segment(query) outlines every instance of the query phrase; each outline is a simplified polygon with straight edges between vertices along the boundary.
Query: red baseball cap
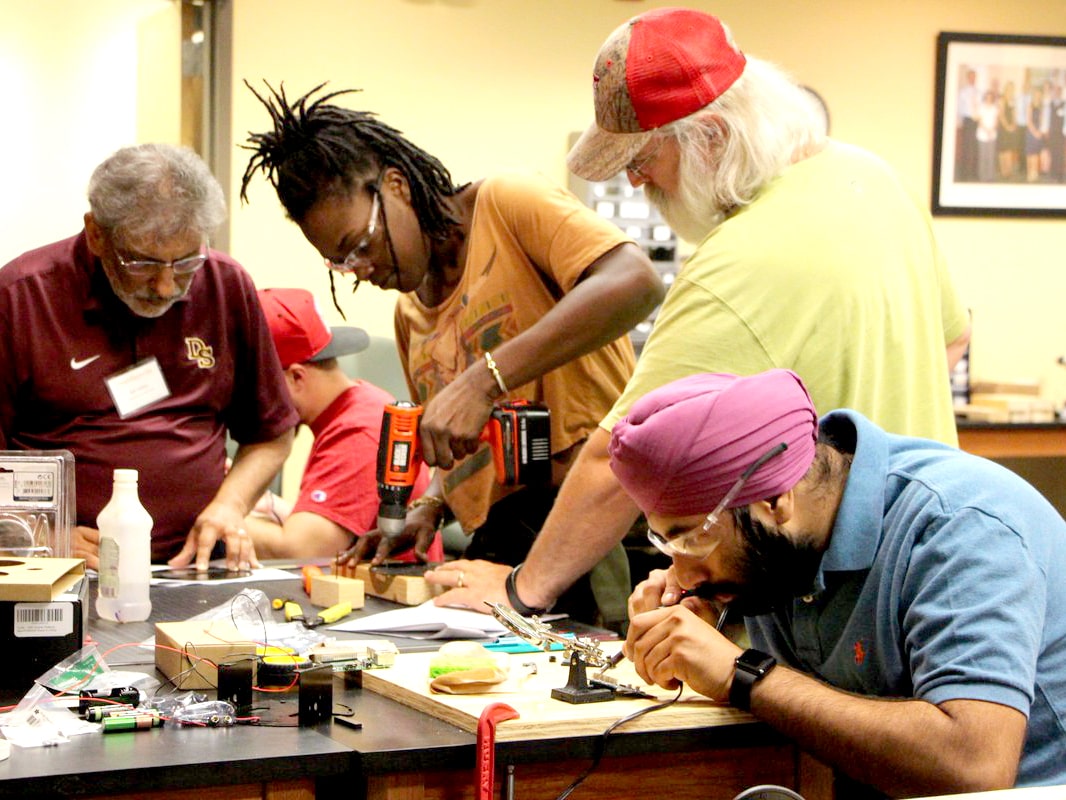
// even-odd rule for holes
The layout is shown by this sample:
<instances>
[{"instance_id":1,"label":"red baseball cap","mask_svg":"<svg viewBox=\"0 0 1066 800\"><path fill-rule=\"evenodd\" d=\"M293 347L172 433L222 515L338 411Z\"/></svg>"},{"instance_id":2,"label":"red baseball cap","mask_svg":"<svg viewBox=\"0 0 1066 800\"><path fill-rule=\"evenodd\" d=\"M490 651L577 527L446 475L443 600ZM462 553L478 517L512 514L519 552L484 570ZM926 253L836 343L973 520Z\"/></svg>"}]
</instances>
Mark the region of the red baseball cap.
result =
<instances>
[{"instance_id":1,"label":"red baseball cap","mask_svg":"<svg viewBox=\"0 0 1066 800\"><path fill-rule=\"evenodd\" d=\"M360 352L369 346L369 336L364 330L353 327L329 327L316 304L313 296L308 290L293 288L260 289L258 296L283 368L295 363L323 360Z\"/></svg>"},{"instance_id":2,"label":"red baseball cap","mask_svg":"<svg viewBox=\"0 0 1066 800\"><path fill-rule=\"evenodd\" d=\"M616 29L600 49L594 67L593 84L596 119L568 153L567 161L570 171L587 180L605 180L620 172L645 145L656 129L692 114L717 99L743 72L746 60L719 19L703 12L681 8L660 8L636 16Z\"/></svg>"}]
</instances>

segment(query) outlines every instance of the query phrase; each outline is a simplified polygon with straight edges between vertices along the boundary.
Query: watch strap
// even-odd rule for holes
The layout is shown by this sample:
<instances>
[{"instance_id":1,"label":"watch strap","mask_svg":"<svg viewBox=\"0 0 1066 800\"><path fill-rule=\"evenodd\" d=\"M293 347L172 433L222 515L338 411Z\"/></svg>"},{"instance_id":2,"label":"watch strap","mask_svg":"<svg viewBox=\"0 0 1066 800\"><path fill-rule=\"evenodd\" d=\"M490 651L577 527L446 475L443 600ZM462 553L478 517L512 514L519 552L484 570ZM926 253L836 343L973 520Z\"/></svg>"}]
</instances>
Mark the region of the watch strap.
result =
<instances>
[{"instance_id":1,"label":"watch strap","mask_svg":"<svg viewBox=\"0 0 1066 800\"><path fill-rule=\"evenodd\" d=\"M751 703L751 692L755 684L769 673L777 663L774 657L761 651L753 649L747 649L735 661L734 674L729 693L729 701L732 706L741 710L749 711Z\"/></svg>"},{"instance_id":2,"label":"watch strap","mask_svg":"<svg viewBox=\"0 0 1066 800\"><path fill-rule=\"evenodd\" d=\"M509 603L520 615L528 617L531 616L540 616L549 612L550 608L544 608L532 607L523 603L517 592L516 582L517 576L523 564L518 564L508 575L506 582L506 591Z\"/></svg>"}]
</instances>

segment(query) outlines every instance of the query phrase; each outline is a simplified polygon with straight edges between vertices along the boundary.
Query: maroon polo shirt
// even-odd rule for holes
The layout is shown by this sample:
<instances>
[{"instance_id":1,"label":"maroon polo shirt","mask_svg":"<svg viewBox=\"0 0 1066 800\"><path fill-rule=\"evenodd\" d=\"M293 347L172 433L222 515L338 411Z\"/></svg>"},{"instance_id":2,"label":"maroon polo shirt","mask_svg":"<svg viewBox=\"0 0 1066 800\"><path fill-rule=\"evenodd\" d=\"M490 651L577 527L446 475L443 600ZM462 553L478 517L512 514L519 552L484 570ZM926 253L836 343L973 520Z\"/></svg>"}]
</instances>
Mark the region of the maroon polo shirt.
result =
<instances>
[{"instance_id":1,"label":"maroon polo shirt","mask_svg":"<svg viewBox=\"0 0 1066 800\"><path fill-rule=\"evenodd\" d=\"M197 515L214 496L224 475L226 429L240 444L272 441L298 422L251 278L235 260L212 250L205 266L194 275L188 295L156 320L136 316L114 294L83 233L29 252L0 269L0 449L69 449L75 457L78 524L96 527L96 516L111 495L113 468L138 469L140 499L153 518L153 561L163 561L178 552ZM104 379L151 355L157 359L171 395L124 420L119 418Z\"/></svg>"}]
</instances>

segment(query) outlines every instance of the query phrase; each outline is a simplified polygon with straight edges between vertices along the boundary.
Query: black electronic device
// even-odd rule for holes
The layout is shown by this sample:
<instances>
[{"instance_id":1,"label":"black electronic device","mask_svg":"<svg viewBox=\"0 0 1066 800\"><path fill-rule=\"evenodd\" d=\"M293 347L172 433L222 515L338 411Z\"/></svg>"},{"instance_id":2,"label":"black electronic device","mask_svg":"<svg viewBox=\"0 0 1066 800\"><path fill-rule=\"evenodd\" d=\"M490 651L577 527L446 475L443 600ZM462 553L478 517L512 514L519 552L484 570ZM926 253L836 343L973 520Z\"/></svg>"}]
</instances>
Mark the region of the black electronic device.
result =
<instances>
[{"instance_id":1,"label":"black electronic device","mask_svg":"<svg viewBox=\"0 0 1066 800\"><path fill-rule=\"evenodd\" d=\"M427 571L439 567L444 562L411 562L388 560L379 564L371 565L370 570L373 573L396 576L421 576Z\"/></svg>"},{"instance_id":2,"label":"black electronic device","mask_svg":"<svg viewBox=\"0 0 1066 800\"><path fill-rule=\"evenodd\" d=\"M202 581L229 579L250 577L253 573L249 570L233 570L218 566L210 566L205 570L200 570L193 566L168 569L152 572L152 578L167 580Z\"/></svg>"},{"instance_id":3,"label":"black electronic device","mask_svg":"<svg viewBox=\"0 0 1066 800\"><path fill-rule=\"evenodd\" d=\"M331 718L333 705L333 670L330 664L301 670L299 676L299 704L298 717L300 726L313 725Z\"/></svg>"},{"instance_id":4,"label":"black electronic device","mask_svg":"<svg viewBox=\"0 0 1066 800\"><path fill-rule=\"evenodd\" d=\"M729 700L734 707L746 711L750 710L750 697L752 689L756 682L762 679L776 666L777 662L773 656L755 649L748 649L735 659L734 676L730 687Z\"/></svg>"},{"instance_id":5,"label":"black electronic device","mask_svg":"<svg viewBox=\"0 0 1066 800\"><path fill-rule=\"evenodd\" d=\"M218 679L217 700L231 703L238 714L242 714L251 708L253 684L254 679L253 674L254 661L250 657L231 663L219 663L218 668Z\"/></svg>"}]
</instances>

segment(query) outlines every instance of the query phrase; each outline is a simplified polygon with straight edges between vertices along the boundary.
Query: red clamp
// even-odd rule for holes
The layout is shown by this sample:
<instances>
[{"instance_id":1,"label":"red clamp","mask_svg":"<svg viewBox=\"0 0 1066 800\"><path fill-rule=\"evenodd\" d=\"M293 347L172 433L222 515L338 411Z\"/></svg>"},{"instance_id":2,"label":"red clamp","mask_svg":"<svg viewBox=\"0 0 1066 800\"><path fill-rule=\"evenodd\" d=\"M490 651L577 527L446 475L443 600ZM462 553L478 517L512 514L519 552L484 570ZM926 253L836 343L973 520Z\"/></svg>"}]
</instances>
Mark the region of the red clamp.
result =
<instances>
[{"instance_id":1,"label":"red clamp","mask_svg":"<svg viewBox=\"0 0 1066 800\"><path fill-rule=\"evenodd\" d=\"M477 730L477 800L494 800L495 756L495 729L498 722L518 718L519 714L515 709L503 703L492 703L484 708L479 718Z\"/></svg>"}]
</instances>

